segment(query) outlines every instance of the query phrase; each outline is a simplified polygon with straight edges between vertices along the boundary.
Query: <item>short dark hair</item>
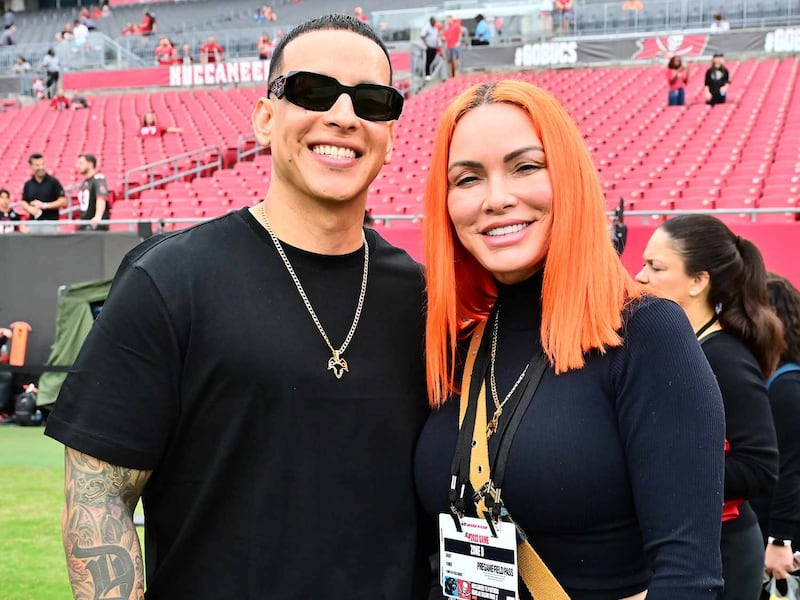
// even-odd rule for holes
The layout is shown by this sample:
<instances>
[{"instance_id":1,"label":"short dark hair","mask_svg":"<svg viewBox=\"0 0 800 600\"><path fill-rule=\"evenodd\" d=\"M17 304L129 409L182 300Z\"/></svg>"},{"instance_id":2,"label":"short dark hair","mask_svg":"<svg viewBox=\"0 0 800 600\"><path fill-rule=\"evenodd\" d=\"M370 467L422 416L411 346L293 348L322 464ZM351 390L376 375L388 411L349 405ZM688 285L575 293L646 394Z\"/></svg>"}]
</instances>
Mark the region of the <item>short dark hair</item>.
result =
<instances>
[{"instance_id":1,"label":"short dark hair","mask_svg":"<svg viewBox=\"0 0 800 600\"><path fill-rule=\"evenodd\" d=\"M2 196L4 194L10 198L10 193L7 189L3 188L0 188L0 196Z\"/></svg>"},{"instance_id":2,"label":"short dark hair","mask_svg":"<svg viewBox=\"0 0 800 600\"><path fill-rule=\"evenodd\" d=\"M268 82L272 81L276 75L282 69L283 55L285 47L294 40L304 34L316 31L331 30L350 31L358 34L372 41L381 48L387 59L390 70L390 84L393 76L391 61L388 50L383 42L370 26L349 15L341 14L328 14L304 22L289 31L280 41L273 52L270 63Z\"/></svg>"},{"instance_id":3,"label":"short dark hair","mask_svg":"<svg viewBox=\"0 0 800 600\"><path fill-rule=\"evenodd\" d=\"M93 154L87 153L83 153L78 155L79 158L82 158L88 162L95 168L97 167L97 159Z\"/></svg>"},{"instance_id":4,"label":"short dark hair","mask_svg":"<svg viewBox=\"0 0 800 600\"><path fill-rule=\"evenodd\" d=\"M28 163L31 165L34 160L42 159L45 157L40 153L36 152L31 154L28 159Z\"/></svg>"},{"instance_id":5,"label":"short dark hair","mask_svg":"<svg viewBox=\"0 0 800 600\"><path fill-rule=\"evenodd\" d=\"M724 58L724 54L722 53L715 53L714 55L713 53L712 59L715 58Z\"/></svg>"}]
</instances>

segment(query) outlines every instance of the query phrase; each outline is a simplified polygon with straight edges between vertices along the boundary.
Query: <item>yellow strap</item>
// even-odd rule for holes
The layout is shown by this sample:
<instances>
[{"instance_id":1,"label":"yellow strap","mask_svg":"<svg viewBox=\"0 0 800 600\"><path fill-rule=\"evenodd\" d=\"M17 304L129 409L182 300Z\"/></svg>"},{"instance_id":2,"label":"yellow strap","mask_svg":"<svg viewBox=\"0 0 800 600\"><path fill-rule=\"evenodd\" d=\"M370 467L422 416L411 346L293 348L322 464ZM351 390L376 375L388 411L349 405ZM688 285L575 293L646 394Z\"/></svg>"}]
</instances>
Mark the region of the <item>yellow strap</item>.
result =
<instances>
[{"instance_id":1,"label":"yellow strap","mask_svg":"<svg viewBox=\"0 0 800 600\"><path fill-rule=\"evenodd\" d=\"M535 600L569 600L569 597L530 544L526 541L518 544L518 562L521 575L526 586ZM480 489L491 477L486 433L487 419L485 382L482 382L479 397L472 443L470 466L470 481L474 490ZM462 378L459 418L459 427L463 422L469 401L469 392L475 360L486 324L485 320L473 332ZM479 516L486 510L482 499L476 508Z\"/></svg>"}]
</instances>

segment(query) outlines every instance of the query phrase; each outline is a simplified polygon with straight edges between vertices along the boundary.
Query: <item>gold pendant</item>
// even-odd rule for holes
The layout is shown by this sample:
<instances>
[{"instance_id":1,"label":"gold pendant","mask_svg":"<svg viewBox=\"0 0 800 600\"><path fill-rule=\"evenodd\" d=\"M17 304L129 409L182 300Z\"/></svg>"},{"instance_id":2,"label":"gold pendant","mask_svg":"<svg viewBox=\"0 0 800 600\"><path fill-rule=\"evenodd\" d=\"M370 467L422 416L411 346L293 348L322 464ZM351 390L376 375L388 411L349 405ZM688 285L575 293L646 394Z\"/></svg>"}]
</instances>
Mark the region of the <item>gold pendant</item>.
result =
<instances>
[{"instance_id":1,"label":"gold pendant","mask_svg":"<svg viewBox=\"0 0 800 600\"><path fill-rule=\"evenodd\" d=\"M334 350L333 355L329 360L327 369L333 371L337 379L341 379L344 373L349 371L347 363L339 354L339 352Z\"/></svg>"},{"instance_id":2,"label":"gold pendant","mask_svg":"<svg viewBox=\"0 0 800 600\"><path fill-rule=\"evenodd\" d=\"M487 425L486 434L487 436L487 440L492 437L497 430L500 416L503 411L499 411L494 414L492 418Z\"/></svg>"}]
</instances>

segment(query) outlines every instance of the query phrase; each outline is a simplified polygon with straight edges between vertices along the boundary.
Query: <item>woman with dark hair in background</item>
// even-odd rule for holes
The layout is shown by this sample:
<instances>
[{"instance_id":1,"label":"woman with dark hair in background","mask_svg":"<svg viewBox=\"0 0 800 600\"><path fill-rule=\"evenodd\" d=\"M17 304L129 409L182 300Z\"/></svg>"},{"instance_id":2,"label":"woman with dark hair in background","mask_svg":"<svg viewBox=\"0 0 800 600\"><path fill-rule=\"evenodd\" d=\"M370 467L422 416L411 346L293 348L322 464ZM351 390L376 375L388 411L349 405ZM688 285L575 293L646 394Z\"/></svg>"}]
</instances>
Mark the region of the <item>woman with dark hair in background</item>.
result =
<instances>
[{"instance_id":1,"label":"woman with dark hair in background","mask_svg":"<svg viewBox=\"0 0 800 600\"><path fill-rule=\"evenodd\" d=\"M794 549L798 547L797 536L800 531L800 438L797 434L800 423L800 292L785 277L770 273L767 280L767 290L770 304L784 326L784 346L780 359L779 368L768 380L767 387L775 425L780 456L779 478L771 497L759 499L752 504L758 514L765 545L765 571L777 579L785 579L789 573L799 567L794 558Z\"/></svg>"},{"instance_id":2,"label":"woman with dark hair in background","mask_svg":"<svg viewBox=\"0 0 800 600\"><path fill-rule=\"evenodd\" d=\"M766 272L761 254L753 243L735 234L720 220L709 215L681 215L668 220L653 233L644 252L644 266L637 276L637 280L681 305L686 313L719 384L725 407L726 432L725 493L721 542L725 600L752 600L759 597L763 573L764 547L756 516L747 500L769 494L777 477L778 457L775 431L764 381L778 364L781 348L782 325L767 303Z\"/></svg>"},{"instance_id":3,"label":"woman with dark hair in background","mask_svg":"<svg viewBox=\"0 0 800 600\"><path fill-rule=\"evenodd\" d=\"M682 63L681 57L676 55L671 57L669 61L666 74L669 87L668 96L668 106L681 106L685 105L685 88L688 83L689 75L687 66Z\"/></svg>"}]
</instances>

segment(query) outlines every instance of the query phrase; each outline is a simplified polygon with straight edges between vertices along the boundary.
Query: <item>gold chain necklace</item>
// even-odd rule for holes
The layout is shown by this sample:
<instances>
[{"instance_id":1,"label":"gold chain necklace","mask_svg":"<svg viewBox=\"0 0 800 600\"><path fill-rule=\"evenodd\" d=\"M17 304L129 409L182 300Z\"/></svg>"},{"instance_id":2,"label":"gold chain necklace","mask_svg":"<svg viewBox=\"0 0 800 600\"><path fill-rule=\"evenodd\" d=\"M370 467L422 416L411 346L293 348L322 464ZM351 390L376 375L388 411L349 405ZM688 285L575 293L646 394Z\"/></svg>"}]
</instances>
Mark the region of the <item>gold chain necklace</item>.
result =
<instances>
[{"instance_id":1,"label":"gold chain necklace","mask_svg":"<svg viewBox=\"0 0 800 600\"><path fill-rule=\"evenodd\" d=\"M327 370L332 370L337 379L341 379L344 373L349 371L348 364L342 356L349 344L356 330L361 314L365 297L368 277L369 255L369 247L362 229L362 238L364 246L364 264L362 280L359 298L354 318L349 331L343 343L338 350L334 348L322 326L303 288L299 279L285 253L280 242L272 229L266 216L263 201L260 206L261 215L266 229L269 234L295 285L315 325L332 354L327 364Z\"/></svg>"},{"instance_id":2,"label":"gold chain necklace","mask_svg":"<svg viewBox=\"0 0 800 600\"><path fill-rule=\"evenodd\" d=\"M496 312L493 326L490 359L490 389L492 398L495 405L495 410L492 417L487 425L486 432L487 441L496 433L501 415L502 415L504 407L524 378L530 365L527 364L501 403L499 399L496 386L495 367L498 335L500 307Z\"/></svg>"}]
</instances>

